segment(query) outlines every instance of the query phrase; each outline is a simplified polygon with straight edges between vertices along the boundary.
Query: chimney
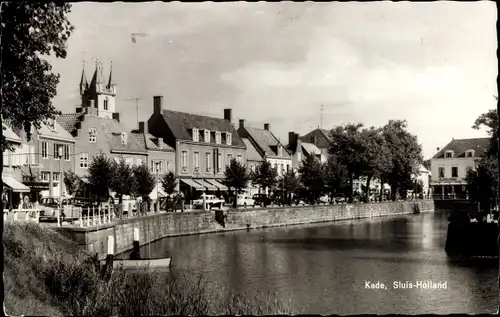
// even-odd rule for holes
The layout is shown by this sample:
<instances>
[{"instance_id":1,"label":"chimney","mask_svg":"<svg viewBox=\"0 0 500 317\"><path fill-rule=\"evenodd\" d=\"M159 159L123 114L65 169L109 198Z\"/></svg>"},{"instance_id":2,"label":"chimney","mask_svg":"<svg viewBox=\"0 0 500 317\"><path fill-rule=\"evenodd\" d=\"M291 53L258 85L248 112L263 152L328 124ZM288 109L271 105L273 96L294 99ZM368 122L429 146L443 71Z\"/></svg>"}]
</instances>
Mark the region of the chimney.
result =
<instances>
[{"instance_id":1,"label":"chimney","mask_svg":"<svg viewBox=\"0 0 500 317\"><path fill-rule=\"evenodd\" d=\"M245 120L244 119L240 119L239 122L239 127L240 129L245 127Z\"/></svg>"},{"instance_id":2,"label":"chimney","mask_svg":"<svg viewBox=\"0 0 500 317\"><path fill-rule=\"evenodd\" d=\"M120 122L120 117L118 112L114 112L116 113L112 113L112 119L116 120L116 121Z\"/></svg>"},{"instance_id":3,"label":"chimney","mask_svg":"<svg viewBox=\"0 0 500 317\"><path fill-rule=\"evenodd\" d=\"M293 144L297 141L298 138L298 134L297 134L293 132L289 132L288 135L288 144L292 145Z\"/></svg>"},{"instance_id":4,"label":"chimney","mask_svg":"<svg viewBox=\"0 0 500 317\"><path fill-rule=\"evenodd\" d=\"M230 122L231 124L232 122L232 109L224 109L224 119Z\"/></svg>"},{"instance_id":5,"label":"chimney","mask_svg":"<svg viewBox=\"0 0 500 317\"><path fill-rule=\"evenodd\" d=\"M144 130L145 125L144 121L140 121L139 124L139 129L138 127L139 133L145 133L145 128Z\"/></svg>"},{"instance_id":6,"label":"chimney","mask_svg":"<svg viewBox=\"0 0 500 317\"><path fill-rule=\"evenodd\" d=\"M270 130L270 124L269 123L265 123L264 125L264 129L268 131Z\"/></svg>"},{"instance_id":7,"label":"chimney","mask_svg":"<svg viewBox=\"0 0 500 317\"><path fill-rule=\"evenodd\" d=\"M154 109L154 113L157 114L161 114L163 110L163 96L155 96L153 97Z\"/></svg>"},{"instance_id":8,"label":"chimney","mask_svg":"<svg viewBox=\"0 0 500 317\"><path fill-rule=\"evenodd\" d=\"M158 138L157 140L158 146L159 149L163 149L163 142L162 138Z\"/></svg>"}]
</instances>

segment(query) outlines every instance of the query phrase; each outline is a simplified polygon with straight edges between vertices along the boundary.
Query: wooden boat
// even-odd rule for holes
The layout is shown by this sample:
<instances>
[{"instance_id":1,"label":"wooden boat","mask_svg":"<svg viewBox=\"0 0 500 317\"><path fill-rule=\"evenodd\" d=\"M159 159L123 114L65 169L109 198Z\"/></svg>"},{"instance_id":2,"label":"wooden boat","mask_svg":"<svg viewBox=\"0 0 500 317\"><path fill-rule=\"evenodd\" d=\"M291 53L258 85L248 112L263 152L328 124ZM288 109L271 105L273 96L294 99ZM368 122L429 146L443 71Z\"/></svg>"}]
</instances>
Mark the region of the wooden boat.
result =
<instances>
[{"instance_id":1,"label":"wooden boat","mask_svg":"<svg viewBox=\"0 0 500 317\"><path fill-rule=\"evenodd\" d=\"M160 258L138 259L113 259L113 268L118 268L122 267L126 269L144 269L142 268L151 269L158 269L169 268L171 264L171 257L164 257ZM107 261L102 260L100 265L105 265Z\"/></svg>"}]
</instances>

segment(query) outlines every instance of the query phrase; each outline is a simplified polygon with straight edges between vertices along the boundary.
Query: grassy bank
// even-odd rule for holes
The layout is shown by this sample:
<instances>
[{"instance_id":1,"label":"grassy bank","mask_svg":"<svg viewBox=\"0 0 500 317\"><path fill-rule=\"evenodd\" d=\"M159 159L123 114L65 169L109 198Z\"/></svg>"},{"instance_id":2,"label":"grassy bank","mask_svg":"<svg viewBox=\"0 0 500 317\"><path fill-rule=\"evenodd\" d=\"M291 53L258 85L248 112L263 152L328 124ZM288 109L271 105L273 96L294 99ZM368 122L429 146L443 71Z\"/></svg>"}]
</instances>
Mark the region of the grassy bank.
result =
<instances>
[{"instance_id":1,"label":"grassy bank","mask_svg":"<svg viewBox=\"0 0 500 317\"><path fill-rule=\"evenodd\" d=\"M88 263L89 254L79 249L76 244L57 233L34 224L5 224L3 236L4 254L4 283L6 312L10 315L39 315L50 316L73 315L129 315L242 315L293 314L298 313L289 306L279 302L275 296L261 295L255 298L245 298L237 294L226 296L206 292L202 279L197 283L190 283L183 279L174 278L171 274L155 272L132 272L116 269L109 280L105 280L91 263Z\"/></svg>"}]
</instances>

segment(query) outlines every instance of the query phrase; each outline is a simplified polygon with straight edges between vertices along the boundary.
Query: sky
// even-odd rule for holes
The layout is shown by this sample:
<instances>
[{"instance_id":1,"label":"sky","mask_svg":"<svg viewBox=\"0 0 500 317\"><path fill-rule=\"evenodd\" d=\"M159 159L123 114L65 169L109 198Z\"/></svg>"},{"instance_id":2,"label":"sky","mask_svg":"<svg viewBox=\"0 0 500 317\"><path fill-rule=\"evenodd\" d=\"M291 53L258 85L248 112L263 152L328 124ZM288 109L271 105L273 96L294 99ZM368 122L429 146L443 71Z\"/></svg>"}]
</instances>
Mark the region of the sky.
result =
<instances>
[{"instance_id":1,"label":"sky","mask_svg":"<svg viewBox=\"0 0 500 317\"><path fill-rule=\"evenodd\" d=\"M248 126L263 127L264 123L270 123L272 132L284 143L288 143L288 131L303 135L320 126L328 130L336 125L361 122L367 126L382 126L392 119L408 120L408 131L417 136L422 145L424 157L429 158L454 138L484 137L487 133L471 129L474 119L495 106L497 66L496 9L494 2L444 2L349 2L345 3L281 2L182 3L178 2L110 3L74 3L69 18L75 29L68 42L67 59L50 58L54 71L61 75L54 106L65 113L73 112L80 103L79 84L84 61L89 82L95 69L96 57L104 63L104 75L107 80L111 63L113 67L113 79L117 86L117 110L123 123L131 129L137 128L137 121L147 121L153 110L153 96L163 95L164 107L174 110L223 117L223 109L232 108L234 124L244 118ZM139 98L139 119L136 115L136 101L132 98ZM139 34L134 44L131 36Z\"/></svg>"}]
</instances>

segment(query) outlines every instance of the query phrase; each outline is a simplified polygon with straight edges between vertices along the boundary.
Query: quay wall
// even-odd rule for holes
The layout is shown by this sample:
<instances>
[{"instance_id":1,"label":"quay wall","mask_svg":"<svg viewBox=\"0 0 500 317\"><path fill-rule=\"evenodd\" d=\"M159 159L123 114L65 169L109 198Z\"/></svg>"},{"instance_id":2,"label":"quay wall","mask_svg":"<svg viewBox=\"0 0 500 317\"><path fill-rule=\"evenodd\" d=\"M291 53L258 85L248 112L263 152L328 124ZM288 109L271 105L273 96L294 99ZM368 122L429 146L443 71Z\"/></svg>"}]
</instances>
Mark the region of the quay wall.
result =
<instances>
[{"instance_id":1,"label":"quay wall","mask_svg":"<svg viewBox=\"0 0 500 317\"><path fill-rule=\"evenodd\" d=\"M434 212L434 203L431 199L405 202L391 202L360 204L324 205L308 206L293 206L270 208L251 208L225 211L224 222L216 220L216 211L199 211L179 213L162 213L139 217L120 220L107 224L86 228L81 228L72 226L56 228L62 233L90 252L98 253L100 259L105 258L107 251L107 236L113 236L115 245L114 250L115 255L130 250L133 244L133 229L138 227L140 236L140 246L167 237L228 231L314 223L408 214L414 213L416 206L420 212Z\"/></svg>"}]
</instances>

